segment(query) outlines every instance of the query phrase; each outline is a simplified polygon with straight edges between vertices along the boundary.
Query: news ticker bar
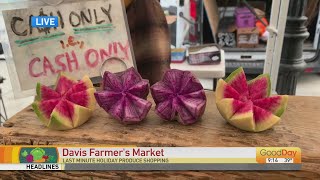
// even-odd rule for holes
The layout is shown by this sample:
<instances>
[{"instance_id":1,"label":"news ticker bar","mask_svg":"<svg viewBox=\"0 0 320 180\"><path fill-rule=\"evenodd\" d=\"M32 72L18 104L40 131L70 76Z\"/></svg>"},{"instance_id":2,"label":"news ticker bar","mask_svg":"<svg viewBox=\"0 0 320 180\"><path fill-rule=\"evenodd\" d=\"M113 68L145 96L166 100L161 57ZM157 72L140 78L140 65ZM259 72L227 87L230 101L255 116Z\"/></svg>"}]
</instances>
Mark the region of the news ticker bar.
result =
<instances>
[{"instance_id":1,"label":"news ticker bar","mask_svg":"<svg viewBox=\"0 0 320 180\"><path fill-rule=\"evenodd\" d=\"M165 170L170 171L170 170L174 171L187 170L247 170L251 171L255 170L264 171L284 171L301 170L301 164L259 164L245 163L233 164L229 163L225 164L225 163L214 164L210 163L194 164L190 163L180 164L172 164L174 163L166 164L161 164L156 164L0 164L0 170L48 170L52 171L57 170L81 170L79 171L85 170L89 171L98 170L108 170L113 171L120 170L133 171L137 171L144 170L142 171Z\"/></svg>"},{"instance_id":2,"label":"news ticker bar","mask_svg":"<svg viewBox=\"0 0 320 180\"><path fill-rule=\"evenodd\" d=\"M114 146L107 147L99 146L79 146L75 147L71 146L0 146L0 170L301 170L301 152L300 148L294 147L201 147L144 147L126 146L128 147Z\"/></svg>"}]
</instances>

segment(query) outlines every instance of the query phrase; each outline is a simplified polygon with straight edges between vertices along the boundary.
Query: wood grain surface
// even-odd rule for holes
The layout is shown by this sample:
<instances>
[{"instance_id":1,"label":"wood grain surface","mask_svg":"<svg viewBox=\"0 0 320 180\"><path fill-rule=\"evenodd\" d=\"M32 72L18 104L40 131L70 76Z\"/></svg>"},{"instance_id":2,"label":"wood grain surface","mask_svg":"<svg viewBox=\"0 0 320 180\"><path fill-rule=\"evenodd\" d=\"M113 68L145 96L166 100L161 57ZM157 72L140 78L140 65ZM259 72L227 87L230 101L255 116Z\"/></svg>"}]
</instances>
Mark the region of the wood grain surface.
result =
<instances>
[{"instance_id":1,"label":"wood grain surface","mask_svg":"<svg viewBox=\"0 0 320 180\"><path fill-rule=\"evenodd\" d=\"M111 171L86 172L82 171L64 172L26 172L28 171L20 172L15 171L7 172L0 172L0 178L27 178L25 179L34 178L38 179L43 178L75 178L88 179L97 178L128 179L132 178L136 179L157 178L161 179L168 178L182 179L197 178L205 179L218 178L237 178L246 179L269 178L297 178L320 179L320 97L304 97L290 96L287 110L284 114L280 123L272 129L259 133L253 133L242 131L233 127L226 123L219 113L216 107L213 92L207 92L207 98L208 98L206 111L201 121L191 126L185 126L181 125L176 122L163 122L154 112L154 104L146 119L141 123L137 125L122 125L118 121L111 119L109 115L102 109L98 107L92 118L85 124L79 128L68 131L55 131L45 128L40 122L33 111L31 107L28 107L7 121L0 129L0 144L27 145L34 144L47 145L67 144L71 145L75 144L118 145L134 145L146 147L152 146L171 147L181 146L216 147L264 147L268 146L283 147L300 147L302 150L302 159L303 165L301 171L275 171L265 172L257 171L253 172L247 171L164 171L137 172ZM148 99L153 102L151 98Z\"/></svg>"}]
</instances>

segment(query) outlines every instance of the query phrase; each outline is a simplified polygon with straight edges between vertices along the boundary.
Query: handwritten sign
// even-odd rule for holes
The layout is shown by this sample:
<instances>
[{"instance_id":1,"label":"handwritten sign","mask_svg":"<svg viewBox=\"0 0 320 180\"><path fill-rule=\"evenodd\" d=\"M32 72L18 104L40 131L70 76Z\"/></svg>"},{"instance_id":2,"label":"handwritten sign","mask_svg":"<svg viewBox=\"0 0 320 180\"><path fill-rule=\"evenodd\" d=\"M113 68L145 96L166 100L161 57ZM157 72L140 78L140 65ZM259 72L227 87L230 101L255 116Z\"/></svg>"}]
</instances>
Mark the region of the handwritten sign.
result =
<instances>
[{"instance_id":1,"label":"handwritten sign","mask_svg":"<svg viewBox=\"0 0 320 180\"><path fill-rule=\"evenodd\" d=\"M117 65L112 67L116 72L119 67L119 72L125 63L126 67L131 67L135 65L124 7L121 0L101 0L99 1L92 1L63 4L56 6L33 7L25 9L9 10L3 11L3 15L9 40L13 58L15 71L17 77L11 79L18 79L18 85L20 90L23 91L34 89L37 82L47 85L54 85L58 73L63 71L79 79L86 74L92 77L97 77L101 75L100 71L101 65L107 59L114 57L120 58L124 63ZM33 28L31 25L31 18L35 16L58 16L59 27L45 28ZM106 65L113 66L112 61Z\"/></svg>"}]
</instances>

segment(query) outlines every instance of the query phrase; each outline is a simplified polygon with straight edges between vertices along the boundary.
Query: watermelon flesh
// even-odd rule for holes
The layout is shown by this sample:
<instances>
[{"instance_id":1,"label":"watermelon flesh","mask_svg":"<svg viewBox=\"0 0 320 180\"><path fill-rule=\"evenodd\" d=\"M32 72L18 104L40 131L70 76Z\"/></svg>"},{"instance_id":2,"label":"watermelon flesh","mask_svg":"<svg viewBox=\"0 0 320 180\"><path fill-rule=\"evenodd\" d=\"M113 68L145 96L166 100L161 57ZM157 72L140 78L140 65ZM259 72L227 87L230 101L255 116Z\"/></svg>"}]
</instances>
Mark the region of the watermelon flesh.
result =
<instances>
[{"instance_id":1,"label":"watermelon flesh","mask_svg":"<svg viewBox=\"0 0 320 180\"><path fill-rule=\"evenodd\" d=\"M52 89L39 83L37 85L37 95L32 105L35 112L39 118L41 122L45 124L48 128L56 130L67 130L75 128L85 123L90 117L95 107L96 102L94 96L95 90L91 81L89 77L85 76L82 80L78 81L72 79L64 74L60 74L56 83L55 90Z\"/></svg>"},{"instance_id":2,"label":"watermelon flesh","mask_svg":"<svg viewBox=\"0 0 320 180\"><path fill-rule=\"evenodd\" d=\"M257 132L263 131L269 129L279 122L282 115L286 108L288 100L288 95L276 96L270 96L271 91L270 84L270 79L269 75L263 74L252 80L247 82L245 74L242 67L240 67L232 73L224 80L220 79L217 84L216 91L216 105L221 115L232 125L240 129L248 131Z\"/></svg>"},{"instance_id":3,"label":"watermelon flesh","mask_svg":"<svg viewBox=\"0 0 320 180\"><path fill-rule=\"evenodd\" d=\"M163 80L155 84L151 88L151 92L154 100L156 104L156 114L160 116L163 119L169 121L176 120L182 124L187 125L192 124L198 121L204 113L206 105L206 98L204 90L198 79L195 78L191 72L172 69L167 71L164 75Z\"/></svg>"},{"instance_id":4,"label":"watermelon flesh","mask_svg":"<svg viewBox=\"0 0 320 180\"><path fill-rule=\"evenodd\" d=\"M94 95L99 106L103 108L106 112L114 118L125 124L133 124L141 122L142 120L146 118L147 114L151 108L152 103L146 100L147 96L149 93L149 81L142 78L135 68L132 67L122 72L116 73L112 73L107 71L104 73L102 85L102 91L95 92Z\"/></svg>"}]
</instances>

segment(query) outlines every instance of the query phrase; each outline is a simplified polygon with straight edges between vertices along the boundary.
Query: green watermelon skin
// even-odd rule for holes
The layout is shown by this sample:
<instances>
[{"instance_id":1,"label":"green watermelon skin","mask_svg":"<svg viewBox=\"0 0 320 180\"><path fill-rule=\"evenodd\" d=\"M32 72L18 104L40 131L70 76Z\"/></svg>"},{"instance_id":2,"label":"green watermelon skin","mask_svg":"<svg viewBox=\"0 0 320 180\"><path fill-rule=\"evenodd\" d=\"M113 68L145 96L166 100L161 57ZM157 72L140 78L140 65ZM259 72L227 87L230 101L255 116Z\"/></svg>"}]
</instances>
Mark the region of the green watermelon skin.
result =
<instances>
[{"instance_id":1,"label":"green watermelon skin","mask_svg":"<svg viewBox=\"0 0 320 180\"><path fill-rule=\"evenodd\" d=\"M32 103L32 106L34 111L38 117L41 122L47 126L49 125L47 124L51 121L46 117L44 116L44 112L41 111L39 106L39 102L36 102Z\"/></svg>"},{"instance_id":2,"label":"green watermelon skin","mask_svg":"<svg viewBox=\"0 0 320 180\"><path fill-rule=\"evenodd\" d=\"M270 96L271 92L271 87L270 76L266 74L263 74L252 80L247 82L242 66L229 75L226 80L220 79L217 84L215 95L216 95L216 103L218 110L224 119L232 125L242 130L254 132L260 132L271 128L280 121L280 118L286 109L289 97L287 95L277 96Z\"/></svg>"},{"instance_id":3,"label":"green watermelon skin","mask_svg":"<svg viewBox=\"0 0 320 180\"><path fill-rule=\"evenodd\" d=\"M41 122L47 127L54 130L67 130L75 128L83 124L88 121L95 107L96 102L94 96L95 89L93 88L93 84L88 76L85 76L81 81L76 81L72 79L64 74L60 74L59 76L54 90L46 86L42 85L38 82L36 89L37 94L35 100L32 105L35 113L38 117Z\"/></svg>"},{"instance_id":4,"label":"green watermelon skin","mask_svg":"<svg viewBox=\"0 0 320 180\"><path fill-rule=\"evenodd\" d=\"M37 83L36 90L37 95L36 96L36 100L41 101L41 100L45 100L56 99L61 98L61 95L55 91L45 86L43 86L39 83Z\"/></svg>"}]
</instances>

